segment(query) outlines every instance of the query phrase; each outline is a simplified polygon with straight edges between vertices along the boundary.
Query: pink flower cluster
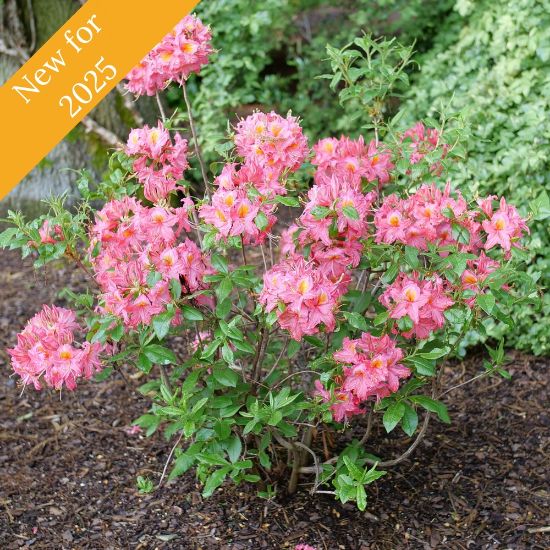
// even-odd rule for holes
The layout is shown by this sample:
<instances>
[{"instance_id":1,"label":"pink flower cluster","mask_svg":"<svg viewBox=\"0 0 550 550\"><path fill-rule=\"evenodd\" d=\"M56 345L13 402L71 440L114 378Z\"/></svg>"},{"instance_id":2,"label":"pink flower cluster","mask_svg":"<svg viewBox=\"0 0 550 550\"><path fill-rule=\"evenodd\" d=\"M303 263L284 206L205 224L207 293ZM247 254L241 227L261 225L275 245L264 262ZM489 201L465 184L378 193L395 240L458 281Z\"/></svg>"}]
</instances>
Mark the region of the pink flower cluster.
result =
<instances>
[{"instance_id":1,"label":"pink flower cluster","mask_svg":"<svg viewBox=\"0 0 550 550\"><path fill-rule=\"evenodd\" d=\"M459 243L453 235L453 223L466 229L469 234L468 243L461 243L459 248L476 253L481 249L488 250L499 244L508 254L512 246L519 247L519 241L525 232L529 231L524 219L519 215L515 207L507 204L504 198L500 199L498 211L493 211L493 202L497 197L489 197L479 201L480 210L469 210L466 202L459 191L455 193L455 197L451 196L451 189L448 183L442 192L434 184L422 186L405 200L394 194L387 196L379 209L375 212L374 223L376 230L376 242L389 244L399 242L426 251L428 243L444 246Z\"/></svg>"},{"instance_id":2,"label":"pink flower cluster","mask_svg":"<svg viewBox=\"0 0 550 550\"><path fill-rule=\"evenodd\" d=\"M434 185L423 185L414 193L404 200L394 194L387 196L374 216L374 224L376 228L376 242L389 244L399 242L423 250L427 250L427 242L443 246L456 243L452 233L451 217L458 223L468 229L474 238L480 227L474 220L475 214L467 211L467 203L458 191L455 198L452 197L449 183L442 192Z\"/></svg>"},{"instance_id":3,"label":"pink flower cluster","mask_svg":"<svg viewBox=\"0 0 550 550\"><path fill-rule=\"evenodd\" d=\"M479 201L480 208L487 217L482 223L483 230L487 233L487 237L484 248L488 250L499 244L506 252L510 252L511 247L519 247L518 241L523 237L524 232L529 233L529 230L525 221L519 214L514 206L507 204L504 197L500 198L498 211L493 209L493 201L499 199L495 196L491 196Z\"/></svg>"},{"instance_id":4,"label":"pink flower cluster","mask_svg":"<svg viewBox=\"0 0 550 550\"><path fill-rule=\"evenodd\" d=\"M401 272L396 280L390 285L380 297L379 301L390 311L390 318L397 320L408 316L413 324L413 328L402 333L407 338L414 336L420 339L425 339L434 331L442 328L445 322L444 311L453 305L454 301L450 296L450 291L443 279L436 275L429 279L420 279L418 274L414 272L410 275Z\"/></svg>"},{"instance_id":5,"label":"pink flower cluster","mask_svg":"<svg viewBox=\"0 0 550 550\"><path fill-rule=\"evenodd\" d=\"M252 243L257 244L263 242L276 220L274 213L275 205L272 200L277 195L285 195L284 177L301 166L307 155L307 141L295 117L288 115L285 119L273 112L268 114L257 112L238 123L235 139L238 153L244 158L244 162L240 167L233 163L226 164L221 173L215 180L217 188L212 197L211 204L201 205L200 216L204 221L217 229L217 239L226 239L232 236L242 236L245 244ZM259 224L259 213L263 215Z\"/></svg>"},{"instance_id":6,"label":"pink flower cluster","mask_svg":"<svg viewBox=\"0 0 550 550\"><path fill-rule=\"evenodd\" d=\"M42 227L39 230L40 240L41 244L54 244L64 240L64 237L62 229L60 225L56 225L52 228L50 225L50 221L46 219L43 223Z\"/></svg>"},{"instance_id":7,"label":"pink flower cluster","mask_svg":"<svg viewBox=\"0 0 550 550\"><path fill-rule=\"evenodd\" d=\"M286 171L295 171L300 167L309 152L308 148L307 139L304 135L296 117L289 114L284 118L274 112L269 113L257 112L239 122L236 128L235 141L238 154L249 162L255 162L261 167L275 169L279 175Z\"/></svg>"},{"instance_id":8,"label":"pink flower cluster","mask_svg":"<svg viewBox=\"0 0 550 550\"><path fill-rule=\"evenodd\" d=\"M106 349L102 344L85 342L78 345L75 341L75 331L82 329L77 322L73 311L55 306L43 306L42 310L29 320L23 331L17 335L17 345L12 349L7 350L10 356L13 369L21 378L24 385L33 384L36 390L40 390L43 384L60 390L63 386L70 390L74 390L78 379L83 378L88 379L103 369L99 356Z\"/></svg>"},{"instance_id":9,"label":"pink flower cluster","mask_svg":"<svg viewBox=\"0 0 550 550\"><path fill-rule=\"evenodd\" d=\"M188 142L176 133L172 142L169 132L159 120L157 127L150 128L146 125L142 128L132 130L129 135L128 141L125 148L125 154L135 158L133 166L138 181L144 185L144 195L149 201L156 203L167 198L170 193L178 188L178 181L183 178L184 171L188 168L187 155Z\"/></svg>"},{"instance_id":10,"label":"pink flower cluster","mask_svg":"<svg viewBox=\"0 0 550 550\"><path fill-rule=\"evenodd\" d=\"M264 241L268 233L276 220L274 214L275 206L267 202L261 192L268 194L274 193L276 188L268 183L269 179L263 178L264 170L256 164L246 164L238 168L234 163L225 165L220 175L216 178L215 183L218 187L212 196L211 204L205 204L200 207L200 216L204 221L217 229L216 240L225 239L231 236L242 236L245 244L253 243L258 244ZM264 214L266 219L265 226L260 229L256 223L256 218L260 212ZM260 193L248 194L251 187Z\"/></svg>"},{"instance_id":11,"label":"pink flower cluster","mask_svg":"<svg viewBox=\"0 0 550 550\"><path fill-rule=\"evenodd\" d=\"M326 138L321 140L313 147L315 154L312 162L317 168L315 176L315 180L317 184L328 183L334 178L359 187L363 178L370 182L376 181L380 184L386 184L390 179L390 171L394 166L391 161L391 154L382 144L378 144L373 140L366 146L363 137L353 140L347 137L342 136L339 140L335 138Z\"/></svg>"},{"instance_id":12,"label":"pink flower cluster","mask_svg":"<svg viewBox=\"0 0 550 550\"><path fill-rule=\"evenodd\" d=\"M193 73L199 73L201 67L207 64L210 55L213 51L211 43L212 36L210 31L195 15L189 15L179 22L171 33L167 34L162 40L137 66L133 68L127 76L126 88L131 92L137 95L154 95L159 91L163 89L172 81L182 83Z\"/></svg>"},{"instance_id":13,"label":"pink flower cluster","mask_svg":"<svg viewBox=\"0 0 550 550\"><path fill-rule=\"evenodd\" d=\"M370 398L381 399L398 390L400 379L410 376L410 370L400 363L404 355L402 351L389 336L376 337L368 333L362 333L361 338L353 339L345 338L341 349L334 354L334 359L343 366L343 376L335 380L339 385L334 392L334 397L325 389L320 381L316 380L317 395L321 396L325 401L334 401L331 407L335 420L339 422L349 419L351 416L364 413L361 404Z\"/></svg>"},{"instance_id":14,"label":"pink flower cluster","mask_svg":"<svg viewBox=\"0 0 550 550\"><path fill-rule=\"evenodd\" d=\"M334 314L337 307L337 300L341 293L339 287L311 263L300 256L293 256L282 261L264 274L264 284L259 299L260 303L264 304L268 312L276 310L279 324L283 329L288 330L293 338L299 341L305 335L312 335L319 332L320 325L324 325L327 332L333 331L335 327L335 318Z\"/></svg>"},{"instance_id":15,"label":"pink flower cluster","mask_svg":"<svg viewBox=\"0 0 550 550\"><path fill-rule=\"evenodd\" d=\"M486 256L484 252L481 252L480 256L475 259L467 260L467 268L462 274L461 279L463 288L474 293L474 295L466 299L466 303L471 307L475 304L475 296L480 293L483 293L485 288L484 283L488 275L496 270L500 267L500 263Z\"/></svg>"},{"instance_id":16,"label":"pink flower cluster","mask_svg":"<svg viewBox=\"0 0 550 550\"><path fill-rule=\"evenodd\" d=\"M96 279L103 293L101 311L121 317L127 327L134 328L141 323L148 324L154 315L161 313L172 300L169 289L170 280L177 279L186 293L190 294L205 288L204 275L212 272L208 259L200 250L194 242L187 238L178 244L182 231L190 229L188 222L188 209L193 206L187 198L180 208L159 207L147 208L132 198L126 197L121 200L114 200L106 204L96 215L96 220L90 232L91 241L90 256ZM197 302L206 300L203 296L197 296ZM180 318L176 316L173 322L178 323Z\"/></svg>"},{"instance_id":17,"label":"pink flower cluster","mask_svg":"<svg viewBox=\"0 0 550 550\"><path fill-rule=\"evenodd\" d=\"M413 127L405 131L402 137L402 141L409 142L409 146L411 150L409 160L412 165L418 164L426 155L433 151L438 147L442 147L442 158L444 158L449 148L448 144L442 143L439 130L432 128L426 128L422 122L417 122ZM430 168L431 172L440 175L443 168L440 162L436 162Z\"/></svg>"}]
</instances>

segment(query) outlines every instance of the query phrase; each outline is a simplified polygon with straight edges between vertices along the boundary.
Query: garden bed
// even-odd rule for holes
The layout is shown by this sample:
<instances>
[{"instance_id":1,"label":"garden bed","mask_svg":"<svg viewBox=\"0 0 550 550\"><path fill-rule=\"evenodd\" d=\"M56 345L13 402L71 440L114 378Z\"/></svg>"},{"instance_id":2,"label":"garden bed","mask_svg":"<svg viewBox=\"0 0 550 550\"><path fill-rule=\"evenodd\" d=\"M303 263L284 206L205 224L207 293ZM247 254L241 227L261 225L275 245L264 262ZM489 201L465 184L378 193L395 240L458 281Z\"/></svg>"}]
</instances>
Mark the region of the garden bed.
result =
<instances>
[{"instance_id":1,"label":"garden bed","mask_svg":"<svg viewBox=\"0 0 550 550\"><path fill-rule=\"evenodd\" d=\"M290 500L282 494L271 502L255 497L256 487L227 485L206 501L192 472L168 484L162 492L140 495L134 481L139 474L158 480L171 447L158 434L149 439L126 432L132 421L147 410L149 402L127 386L139 386L140 380L116 375L103 382L81 384L75 393L26 390L22 396L9 369L5 347L14 343L16 334L41 305L53 301L58 290L67 284L76 288L83 282L80 274L68 269L34 273L29 262L21 263L16 252L0 254L0 412L0 547L67 548L201 548L206 549L291 548L303 541L322 549L467 548L548 548L548 526L547 435L550 422L548 411L547 360L512 353L509 368L514 380L488 379L457 389L448 403L453 422L450 427L434 421L416 453L370 488L367 513L358 512L353 504L341 506L329 495L309 495L307 484ZM372 450L388 458L399 454L408 442L374 428ZM447 385L458 384L482 369L480 355L472 355L467 361L446 370Z\"/></svg>"}]
</instances>

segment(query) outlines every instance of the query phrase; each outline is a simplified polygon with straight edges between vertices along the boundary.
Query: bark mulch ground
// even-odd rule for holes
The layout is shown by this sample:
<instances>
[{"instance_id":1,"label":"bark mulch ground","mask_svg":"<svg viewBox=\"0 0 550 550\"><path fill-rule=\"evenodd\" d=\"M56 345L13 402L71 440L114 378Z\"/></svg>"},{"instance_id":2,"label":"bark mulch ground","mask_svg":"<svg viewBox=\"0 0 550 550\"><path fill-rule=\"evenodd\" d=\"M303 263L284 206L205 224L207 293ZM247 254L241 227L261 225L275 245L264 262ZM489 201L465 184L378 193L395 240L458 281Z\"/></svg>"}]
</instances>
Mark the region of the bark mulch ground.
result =
<instances>
[{"instance_id":1,"label":"bark mulch ground","mask_svg":"<svg viewBox=\"0 0 550 550\"><path fill-rule=\"evenodd\" d=\"M158 480L171 446L158 434L149 439L125 432L131 421L147 410L147 403L121 378L114 377L101 383L84 383L73 393L36 392L28 389L22 396L9 369L5 347L12 344L25 321L45 303L50 303L63 285L81 286L82 276L68 269L36 274L14 254L1 252L0 261L0 548L104 549L222 549L292 548L301 541L323 549L392 549L471 548L542 549L550 547L549 489L547 482L549 417L546 360L512 353L509 369L514 380L485 379L452 392L447 401L453 422L451 427L433 422L415 454L370 488L368 513L360 513L351 505L340 505L329 495L310 495L305 485L292 499L282 494L270 502L256 497L253 487L227 485L208 500L201 499L199 486L191 472L150 495L143 496L136 491L135 478L141 474ZM448 384L456 384L482 369L479 354L445 372ZM409 442L374 431L375 450L389 458L400 453ZM129 379L130 386L138 386L139 380Z\"/></svg>"}]
</instances>

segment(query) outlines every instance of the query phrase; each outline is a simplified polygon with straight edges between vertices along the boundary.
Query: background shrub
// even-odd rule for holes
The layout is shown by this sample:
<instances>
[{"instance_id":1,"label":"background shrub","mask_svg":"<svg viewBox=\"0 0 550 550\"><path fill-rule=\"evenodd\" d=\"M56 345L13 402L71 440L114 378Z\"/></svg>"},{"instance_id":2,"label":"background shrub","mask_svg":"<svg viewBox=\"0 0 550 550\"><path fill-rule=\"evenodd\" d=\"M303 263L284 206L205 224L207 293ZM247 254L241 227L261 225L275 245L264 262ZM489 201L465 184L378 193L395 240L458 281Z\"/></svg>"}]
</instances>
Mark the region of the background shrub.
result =
<instances>
[{"instance_id":1,"label":"background shrub","mask_svg":"<svg viewBox=\"0 0 550 550\"><path fill-rule=\"evenodd\" d=\"M543 286L547 288L550 282L550 233L544 215L548 213L548 191L550 187L550 157L548 153L550 132L550 2L546 0L521 0L517 2L488 0L480 1L459 0L452 15L446 18L438 33L430 50L417 58L420 68L406 104L411 120L433 113L452 98L452 108L463 110L473 136L467 143L467 162L460 164L452 176L453 184L481 193L505 194L526 212L530 204L538 202L540 220L531 223L532 236L528 251L532 255L530 271L541 273ZM520 324L515 334L507 334L508 344L537 353L547 353L550 349L550 298L546 295L542 314L529 307L518 308L515 314ZM502 332L502 327L495 328L490 333Z\"/></svg>"}]
</instances>

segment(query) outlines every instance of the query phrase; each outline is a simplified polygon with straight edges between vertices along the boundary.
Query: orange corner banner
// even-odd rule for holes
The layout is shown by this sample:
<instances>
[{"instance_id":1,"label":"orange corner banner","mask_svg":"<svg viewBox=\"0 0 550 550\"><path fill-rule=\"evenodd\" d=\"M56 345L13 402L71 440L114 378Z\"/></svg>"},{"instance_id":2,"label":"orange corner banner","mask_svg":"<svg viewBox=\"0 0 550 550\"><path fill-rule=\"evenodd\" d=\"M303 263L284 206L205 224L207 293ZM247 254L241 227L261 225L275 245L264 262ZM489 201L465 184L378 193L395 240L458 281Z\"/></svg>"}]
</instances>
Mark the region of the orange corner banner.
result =
<instances>
[{"instance_id":1,"label":"orange corner banner","mask_svg":"<svg viewBox=\"0 0 550 550\"><path fill-rule=\"evenodd\" d=\"M56 32L0 89L0 118L2 125L0 136L1 165L0 180L0 200L4 197L68 134L183 17L189 13L200 0L88 0L61 29Z\"/></svg>"}]
</instances>

